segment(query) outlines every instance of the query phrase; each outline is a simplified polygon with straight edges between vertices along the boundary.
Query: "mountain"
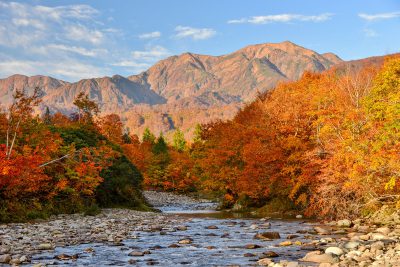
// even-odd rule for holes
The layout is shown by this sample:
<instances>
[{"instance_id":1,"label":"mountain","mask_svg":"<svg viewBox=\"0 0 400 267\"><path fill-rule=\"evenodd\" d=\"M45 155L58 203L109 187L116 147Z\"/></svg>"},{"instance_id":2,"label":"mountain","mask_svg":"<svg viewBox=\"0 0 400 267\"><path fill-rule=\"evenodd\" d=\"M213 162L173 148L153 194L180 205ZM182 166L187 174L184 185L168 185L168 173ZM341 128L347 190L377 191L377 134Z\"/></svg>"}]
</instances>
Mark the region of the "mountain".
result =
<instances>
[{"instance_id":1,"label":"mountain","mask_svg":"<svg viewBox=\"0 0 400 267\"><path fill-rule=\"evenodd\" d=\"M16 75L0 80L0 104L9 105L13 92L17 89L25 89L30 90L37 86L41 87L45 93L41 110L46 104L53 112L60 111L69 114L73 109L73 99L82 91L89 94L90 98L98 102L103 114L116 113L120 115L128 128L133 132L140 134L146 126L156 133L161 131L166 133L178 127L190 134L190 130L196 122L204 123L219 119L225 120L233 117L243 104L253 100L257 94L265 91L276 85L279 81L296 80L306 71L320 72L342 62L339 57L331 53L320 54L316 52L287 41L280 43L271 43L251 45L229 54L220 56L214 56L185 53L162 60L140 74L127 77L116 75L109 77L86 79L73 83L67 82L44 76L27 77L22 75Z\"/></svg>"}]
</instances>

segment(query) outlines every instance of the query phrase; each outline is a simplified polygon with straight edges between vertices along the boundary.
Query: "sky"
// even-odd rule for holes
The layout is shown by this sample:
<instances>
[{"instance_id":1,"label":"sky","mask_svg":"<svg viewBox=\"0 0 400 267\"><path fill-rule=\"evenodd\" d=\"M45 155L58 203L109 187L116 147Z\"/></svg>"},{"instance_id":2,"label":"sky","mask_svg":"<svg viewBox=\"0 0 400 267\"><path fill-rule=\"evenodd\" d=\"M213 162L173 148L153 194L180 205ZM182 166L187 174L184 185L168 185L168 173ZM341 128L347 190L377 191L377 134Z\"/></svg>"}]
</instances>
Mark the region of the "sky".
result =
<instances>
[{"instance_id":1,"label":"sky","mask_svg":"<svg viewBox=\"0 0 400 267\"><path fill-rule=\"evenodd\" d=\"M334 1L318 0L217 0L190 1L186 0L126 0L60 1L54 0L6 1L0 0L0 79L17 73L31 76L41 74L69 81L75 81L85 78L109 76L116 74L126 76L142 72L161 59L186 52L211 55L221 55L233 52L247 45L263 43L275 43L287 40L320 53L332 52L345 60L356 59L399 52L400 48L400 0L338 0Z\"/></svg>"}]
</instances>

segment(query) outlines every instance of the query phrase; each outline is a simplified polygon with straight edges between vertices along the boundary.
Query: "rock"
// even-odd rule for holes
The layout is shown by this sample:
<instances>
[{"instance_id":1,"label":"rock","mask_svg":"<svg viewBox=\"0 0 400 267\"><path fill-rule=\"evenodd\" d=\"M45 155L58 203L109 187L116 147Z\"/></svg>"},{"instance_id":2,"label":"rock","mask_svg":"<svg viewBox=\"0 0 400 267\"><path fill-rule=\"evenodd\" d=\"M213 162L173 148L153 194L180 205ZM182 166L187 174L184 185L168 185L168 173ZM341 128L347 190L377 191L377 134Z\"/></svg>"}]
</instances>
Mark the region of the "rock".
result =
<instances>
[{"instance_id":1,"label":"rock","mask_svg":"<svg viewBox=\"0 0 400 267\"><path fill-rule=\"evenodd\" d=\"M351 249L349 250L356 249L360 244L359 242L351 241L349 242L348 242L343 246L347 249Z\"/></svg>"},{"instance_id":2,"label":"rock","mask_svg":"<svg viewBox=\"0 0 400 267\"><path fill-rule=\"evenodd\" d=\"M279 242L279 246L291 246L293 243L290 241L284 241L280 243Z\"/></svg>"},{"instance_id":3,"label":"rock","mask_svg":"<svg viewBox=\"0 0 400 267\"><path fill-rule=\"evenodd\" d=\"M331 253L329 254L333 254L339 256L343 254L344 254L344 252L341 248L337 247L328 247L325 251L326 254Z\"/></svg>"},{"instance_id":4,"label":"rock","mask_svg":"<svg viewBox=\"0 0 400 267\"><path fill-rule=\"evenodd\" d=\"M261 246L256 244L248 244L244 246L244 248L249 249L254 249L261 248Z\"/></svg>"},{"instance_id":5,"label":"rock","mask_svg":"<svg viewBox=\"0 0 400 267\"><path fill-rule=\"evenodd\" d=\"M316 226L315 228L314 226L314 229L318 234L323 235L328 235L332 232L330 230L325 228Z\"/></svg>"},{"instance_id":6,"label":"rock","mask_svg":"<svg viewBox=\"0 0 400 267\"><path fill-rule=\"evenodd\" d=\"M175 228L179 231L186 231L187 230L187 226L179 226Z\"/></svg>"},{"instance_id":7,"label":"rock","mask_svg":"<svg viewBox=\"0 0 400 267\"><path fill-rule=\"evenodd\" d=\"M254 237L256 239L277 239L281 238L279 233L277 232L265 232L261 233L257 233Z\"/></svg>"},{"instance_id":8,"label":"rock","mask_svg":"<svg viewBox=\"0 0 400 267\"><path fill-rule=\"evenodd\" d=\"M182 239L177 242L180 244L191 244L193 240L189 238L184 238L186 239Z\"/></svg>"},{"instance_id":9,"label":"rock","mask_svg":"<svg viewBox=\"0 0 400 267\"><path fill-rule=\"evenodd\" d=\"M140 251L133 251L128 254L129 256L140 257L145 255L145 253Z\"/></svg>"},{"instance_id":10,"label":"rock","mask_svg":"<svg viewBox=\"0 0 400 267\"><path fill-rule=\"evenodd\" d=\"M390 228L386 227L382 227L375 230L377 233L380 233L386 236L391 232Z\"/></svg>"},{"instance_id":11,"label":"rock","mask_svg":"<svg viewBox=\"0 0 400 267\"><path fill-rule=\"evenodd\" d=\"M313 251L315 252L310 252L305 255L304 258L300 259L303 261L319 263L335 263L337 260L331 255L333 254L321 254L321 252L319 251Z\"/></svg>"},{"instance_id":12,"label":"rock","mask_svg":"<svg viewBox=\"0 0 400 267\"><path fill-rule=\"evenodd\" d=\"M287 236L287 239L294 239L299 237L299 235L291 234Z\"/></svg>"},{"instance_id":13,"label":"rock","mask_svg":"<svg viewBox=\"0 0 400 267\"><path fill-rule=\"evenodd\" d=\"M43 243L39 245L38 248L40 250L50 250L54 249L52 244L48 243Z\"/></svg>"},{"instance_id":14,"label":"rock","mask_svg":"<svg viewBox=\"0 0 400 267\"><path fill-rule=\"evenodd\" d=\"M385 246L385 245L382 241L378 241L371 244L371 249L380 250L384 248Z\"/></svg>"},{"instance_id":15,"label":"rock","mask_svg":"<svg viewBox=\"0 0 400 267\"><path fill-rule=\"evenodd\" d=\"M298 267L299 265L299 263L297 262L291 261L293 262L288 262L286 265L286 267Z\"/></svg>"},{"instance_id":16,"label":"rock","mask_svg":"<svg viewBox=\"0 0 400 267\"><path fill-rule=\"evenodd\" d=\"M137 264L137 260L131 259L127 261L129 262L128 263L132 265L135 264Z\"/></svg>"},{"instance_id":17,"label":"rock","mask_svg":"<svg viewBox=\"0 0 400 267\"><path fill-rule=\"evenodd\" d=\"M10 252L11 248L10 246L4 246L0 247L0 256L2 254L6 254Z\"/></svg>"},{"instance_id":18,"label":"rock","mask_svg":"<svg viewBox=\"0 0 400 267\"><path fill-rule=\"evenodd\" d=\"M273 251L265 251L267 252L263 252L262 254L269 258L278 257L279 257L279 255Z\"/></svg>"},{"instance_id":19,"label":"rock","mask_svg":"<svg viewBox=\"0 0 400 267\"><path fill-rule=\"evenodd\" d=\"M340 220L337 222L337 226L340 227L344 227L349 228L351 225L352 224L350 220L346 219L342 219L344 220Z\"/></svg>"},{"instance_id":20,"label":"rock","mask_svg":"<svg viewBox=\"0 0 400 267\"><path fill-rule=\"evenodd\" d=\"M207 226L206 229L218 229L218 227L214 225L210 225L212 226Z\"/></svg>"},{"instance_id":21,"label":"rock","mask_svg":"<svg viewBox=\"0 0 400 267\"><path fill-rule=\"evenodd\" d=\"M273 263L273 261L267 258L263 258L265 259L261 259L257 261L258 265L263 266L267 266Z\"/></svg>"},{"instance_id":22,"label":"rock","mask_svg":"<svg viewBox=\"0 0 400 267\"><path fill-rule=\"evenodd\" d=\"M176 244L172 244L167 247L169 248L176 248L180 247L180 246Z\"/></svg>"},{"instance_id":23,"label":"rock","mask_svg":"<svg viewBox=\"0 0 400 267\"><path fill-rule=\"evenodd\" d=\"M28 261L28 257L24 255L19 258L20 262L23 262L21 263L26 262Z\"/></svg>"},{"instance_id":24,"label":"rock","mask_svg":"<svg viewBox=\"0 0 400 267\"><path fill-rule=\"evenodd\" d=\"M252 226L251 224L249 228L254 230L259 228L258 225L254 224L252 224Z\"/></svg>"},{"instance_id":25,"label":"rock","mask_svg":"<svg viewBox=\"0 0 400 267\"><path fill-rule=\"evenodd\" d=\"M17 258L13 258L15 259L10 259L12 260L8 263L11 265L15 265L13 266L18 265L22 262Z\"/></svg>"},{"instance_id":26,"label":"rock","mask_svg":"<svg viewBox=\"0 0 400 267\"><path fill-rule=\"evenodd\" d=\"M381 233L372 233L371 235L371 239L374 240L380 240L387 239L387 236Z\"/></svg>"},{"instance_id":27,"label":"rock","mask_svg":"<svg viewBox=\"0 0 400 267\"><path fill-rule=\"evenodd\" d=\"M357 230L359 232L367 233L369 230L370 229L369 226L363 225L362 225L358 227Z\"/></svg>"},{"instance_id":28,"label":"rock","mask_svg":"<svg viewBox=\"0 0 400 267\"><path fill-rule=\"evenodd\" d=\"M89 253L93 253L95 250L93 248L89 247L89 248L84 249L84 252Z\"/></svg>"},{"instance_id":29,"label":"rock","mask_svg":"<svg viewBox=\"0 0 400 267\"><path fill-rule=\"evenodd\" d=\"M271 223L269 222L267 222L262 224L258 227L265 229L269 229L271 227Z\"/></svg>"},{"instance_id":30,"label":"rock","mask_svg":"<svg viewBox=\"0 0 400 267\"><path fill-rule=\"evenodd\" d=\"M296 215L296 219L302 219L304 217L301 215Z\"/></svg>"},{"instance_id":31,"label":"rock","mask_svg":"<svg viewBox=\"0 0 400 267\"><path fill-rule=\"evenodd\" d=\"M5 255L0 255L0 263L3 263L8 264L11 260L11 255L9 254L3 254Z\"/></svg>"},{"instance_id":32,"label":"rock","mask_svg":"<svg viewBox=\"0 0 400 267\"><path fill-rule=\"evenodd\" d=\"M252 257L257 256L255 254L251 253L246 253L242 256L247 257Z\"/></svg>"},{"instance_id":33,"label":"rock","mask_svg":"<svg viewBox=\"0 0 400 267\"><path fill-rule=\"evenodd\" d=\"M206 249L211 250L217 248L214 246L207 246Z\"/></svg>"}]
</instances>

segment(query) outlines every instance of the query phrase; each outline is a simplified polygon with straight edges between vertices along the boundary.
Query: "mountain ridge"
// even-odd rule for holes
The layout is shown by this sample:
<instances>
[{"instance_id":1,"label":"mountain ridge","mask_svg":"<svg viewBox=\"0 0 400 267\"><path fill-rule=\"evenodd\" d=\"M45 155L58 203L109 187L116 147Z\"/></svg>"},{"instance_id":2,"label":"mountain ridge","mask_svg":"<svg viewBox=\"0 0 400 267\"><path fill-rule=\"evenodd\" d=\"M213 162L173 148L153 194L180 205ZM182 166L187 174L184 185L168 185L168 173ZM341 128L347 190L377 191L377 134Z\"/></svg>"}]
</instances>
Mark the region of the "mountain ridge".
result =
<instances>
[{"instance_id":1,"label":"mountain ridge","mask_svg":"<svg viewBox=\"0 0 400 267\"><path fill-rule=\"evenodd\" d=\"M255 98L257 94L265 91L275 86L277 82L297 79L306 71L320 72L342 62L338 56L332 53L321 54L288 41L280 43L269 43L250 45L225 55L214 56L197 54L188 52L172 56L159 61L145 71L138 74L125 77L117 75L86 79L75 82L68 82L56 79L48 76L38 75L30 77L16 74L4 79L0 79L0 101L4 106L10 103L13 92L18 89L24 89L31 90L38 85L44 91L42 111L46 105L53 112L71 113L74 108L72 103L75 97L81 92L87 93L90 98L98 102L103 114L116 113L120 115L128 128L133 132L140 134L145 127L149 127L155 132L168 132L178 127L188 132L195 121L204 123L217 119L230 119L243 104Z\"/></svg>"}]
</instances>

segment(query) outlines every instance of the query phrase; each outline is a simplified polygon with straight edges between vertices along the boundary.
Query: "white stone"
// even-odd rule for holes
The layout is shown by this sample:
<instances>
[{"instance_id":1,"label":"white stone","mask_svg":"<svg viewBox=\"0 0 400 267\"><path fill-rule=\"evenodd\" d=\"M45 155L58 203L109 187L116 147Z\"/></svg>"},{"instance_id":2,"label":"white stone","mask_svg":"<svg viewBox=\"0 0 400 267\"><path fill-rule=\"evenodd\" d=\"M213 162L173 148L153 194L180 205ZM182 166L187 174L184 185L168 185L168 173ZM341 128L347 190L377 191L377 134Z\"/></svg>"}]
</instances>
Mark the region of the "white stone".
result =
<instances>
[{"instance_id":1,"label":"white stone","mask_svg":"<svg viewBox=\"0 0 400 267\"><path fill-rule=\"evenodd\" d=\"M344 253L342 249L338 247L329 247L325 250L325 253L329 254L327 253L333 254L339 256L343 254Z\"/></svg>"}]
</instances>

